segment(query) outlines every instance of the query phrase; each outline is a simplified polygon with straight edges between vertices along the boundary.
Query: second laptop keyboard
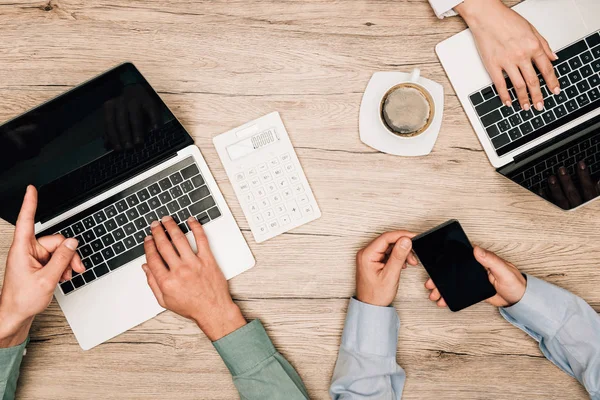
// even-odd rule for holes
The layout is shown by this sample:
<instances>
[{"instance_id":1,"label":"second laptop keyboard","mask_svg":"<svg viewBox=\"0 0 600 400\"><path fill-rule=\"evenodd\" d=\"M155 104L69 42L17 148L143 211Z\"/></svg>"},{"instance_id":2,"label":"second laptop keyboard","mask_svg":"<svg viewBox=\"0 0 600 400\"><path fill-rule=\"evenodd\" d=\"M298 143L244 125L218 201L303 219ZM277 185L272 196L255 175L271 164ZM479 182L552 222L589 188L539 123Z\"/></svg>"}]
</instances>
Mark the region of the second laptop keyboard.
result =
<instances>
[{"instance_id":1,"label":"second laptop keyboard","mask_svg":"<svg viewBox=\"0 0 600 400\"><path fill-rule=\"evenodd\" d=\"M503 105L494 85L490 85L470 95L470 100L498 156L502 156L555 129L595 109L600 107L600 34L597 32L557 52L558 60L553 62L555 73L560 83L561 93L555 96L548 88L542 76L538 74L544 99L544 109L539 111L533 107L529 111L522 110L510 79L506 79L507 86L513 102L511 107Z\"/></svg>"},{"instance_id":2,"label":"second laptop keyboard","mask_svg":"<svg viewBox=\"0 0 600 400\"><path fill-rule=\"evenodd\" d=\"M222 215L192 156L173 165L117 194L49 229L37 236L59 233L68 238L75 237L79 242L78 252L86 269L81 275L74 272L72 279L59 284L65 295L88 284L144 254L143 241L150 233L150 224L168 215L176 221L185 234L189 229L185 221L192 215L202 224L206 224Z\"/></svg>"}]
</instances>

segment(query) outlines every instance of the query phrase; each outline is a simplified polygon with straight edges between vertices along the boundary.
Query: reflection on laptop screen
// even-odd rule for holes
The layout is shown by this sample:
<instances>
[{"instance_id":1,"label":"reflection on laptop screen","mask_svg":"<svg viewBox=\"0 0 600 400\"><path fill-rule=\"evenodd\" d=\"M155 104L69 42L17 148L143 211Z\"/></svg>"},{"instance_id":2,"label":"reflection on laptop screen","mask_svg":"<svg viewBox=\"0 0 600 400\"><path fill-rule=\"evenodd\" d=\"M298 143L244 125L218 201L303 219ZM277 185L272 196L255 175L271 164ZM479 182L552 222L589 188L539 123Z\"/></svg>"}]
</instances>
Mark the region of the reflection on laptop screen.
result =
<instances>
[{"instance_id":1,"label":"reflection on laptop screen","mask_svg":"<svg viewBox=\"0 0 600 400\"><path fill-rule=\"evenodd\" d=\"M191 139L156 93L132 64L124 64L22 115L0 127L0 217L15 224L26 186L32 184L39 189L39 202L36 220L48 219L119 183L124 179L142 170Z\"/></svg>"},{"instance_id":2,"label":"reflection on laptop screen","mask_svg":"<svg viewBox=\"0 0 600 400\"><path fill-rule=\"evenodd\" d=\"M522 160L499 169L499 172L520 185L565 210L570 210L597 198L600 194L600 116L597 116L560 135L551 141L544 143L543 149L528 155Z\"/></svg>"}]
</instances>

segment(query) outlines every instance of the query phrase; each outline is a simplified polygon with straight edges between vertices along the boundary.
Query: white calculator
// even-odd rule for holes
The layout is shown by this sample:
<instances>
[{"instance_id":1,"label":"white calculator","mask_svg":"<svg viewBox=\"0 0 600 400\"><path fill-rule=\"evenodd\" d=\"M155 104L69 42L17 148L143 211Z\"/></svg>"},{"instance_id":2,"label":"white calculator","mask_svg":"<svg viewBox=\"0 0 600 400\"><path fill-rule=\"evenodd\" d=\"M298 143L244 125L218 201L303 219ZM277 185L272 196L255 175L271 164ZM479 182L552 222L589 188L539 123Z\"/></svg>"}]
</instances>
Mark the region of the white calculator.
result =
<instances>
[{"instance_id":1,"label":"white calculator","mask_svg":"<svg viewBox=\"0 0 600 400\"><path fill-rule=\"evenodd\" d=\"M256 242L260 243L320 217L321 213L285 128L278 112L274 112L215 137L213 141L215 146L247 219Z\"/></svg>"}]
</instances>

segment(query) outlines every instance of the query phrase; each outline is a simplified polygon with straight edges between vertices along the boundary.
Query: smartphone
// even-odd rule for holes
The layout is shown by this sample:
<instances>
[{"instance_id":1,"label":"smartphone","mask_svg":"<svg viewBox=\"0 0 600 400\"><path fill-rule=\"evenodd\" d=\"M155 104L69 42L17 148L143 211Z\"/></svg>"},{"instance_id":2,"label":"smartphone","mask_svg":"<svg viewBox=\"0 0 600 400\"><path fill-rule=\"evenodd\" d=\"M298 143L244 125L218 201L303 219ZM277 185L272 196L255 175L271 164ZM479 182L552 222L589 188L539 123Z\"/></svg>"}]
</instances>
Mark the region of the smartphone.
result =
<instances>
[{"instance_id":1,"label":"smartphone","mask_svg":"<svg viewBox=\"0 0 600 400\"><path fill-rule=\"evenodd\" d=\"M458 220L451 220L413 238L413 250L435 284L451 311L456 312L494 296L496 292L489 280L487 271L474 257L473 248Z\"/></svg>"}]
</instances>

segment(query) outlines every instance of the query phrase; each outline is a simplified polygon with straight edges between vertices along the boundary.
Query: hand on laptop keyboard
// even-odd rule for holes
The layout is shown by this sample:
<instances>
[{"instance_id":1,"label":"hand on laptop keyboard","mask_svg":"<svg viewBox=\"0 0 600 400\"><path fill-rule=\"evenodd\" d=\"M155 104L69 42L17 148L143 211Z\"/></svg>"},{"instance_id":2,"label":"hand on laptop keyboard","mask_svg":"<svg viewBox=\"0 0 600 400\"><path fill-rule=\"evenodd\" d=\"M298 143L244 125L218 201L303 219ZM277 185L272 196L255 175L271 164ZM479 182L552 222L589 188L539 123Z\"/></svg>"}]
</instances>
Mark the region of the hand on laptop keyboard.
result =
<instances>
[{"instance_id":1,"label":"hand on laptop keyboard","mask_svg":"<svg viewBox=\"0 0 600 400\"><path fill-rule=\"evenodd\" d=\"M577 177L576 181L573 180L564 166L558 169L558 178L554 175L549 177L548 182L549 196L551 201L563 209L568 210L576 207L586 202L591 200L600 195L600 181L594 182L589 169L583 160L577 164Z\"/></svg>"},{"instance_id":2,"label":"hand on laptop keyboard","mask_svg":"<svg viewBox=\"0 0 600 400\"><path fill-rule=\"evenodd\" d=\"M151 225L152 236L145 237L144 245L147 261L142 267L147 275L148 283L160 305L186 318L194 320L207 337L213 342L245 325L246 321L237 305L233 301L229 292L228 284L213 255L201 224L193 217L188 218L187 223L194 236L198 252L194 253L187 239L175 221L169 216L162 217L162 224L155 220Z\"/></svg>"},{"instance_id":3,"label":"hand on laptop keyboard","mask_svg":"<svg viewBox=\"0 0 600 400\"><path fill-rule=\"evenodd\" d=\"M0 301L0 348L21 344L27 337L33 318L39 313L45 310L52 299L55 288L61 278L70 278L71 268L78 272L85 271L82 261L76 253L77 239L66 239L60 235L46 236L35 240L34 221L37 205L37 191L33 186L29 186L17 221L13 243L9 251Z\"/></svg>"},{"instance_id":4,"label":"hand on laptop keyboard","mask_svg":"<svg viewBox=\"0 0 600 400\"><path fill-rule=\"evenodd\" d=\"M561 89L551 62L557 59L546 41L529 22L517 13L503 4L500 0L466 0L454 8L468 24L475 39L483 62L493 81L503 104L511 106L512 100L502 71L506 72L515 89L521 108L525 110L530 110L530 100L536 108L541 111L544 107L544 101L539 80L533 64L539 69L548 87L557 95Z\"/></svg>"}]
</instances>

